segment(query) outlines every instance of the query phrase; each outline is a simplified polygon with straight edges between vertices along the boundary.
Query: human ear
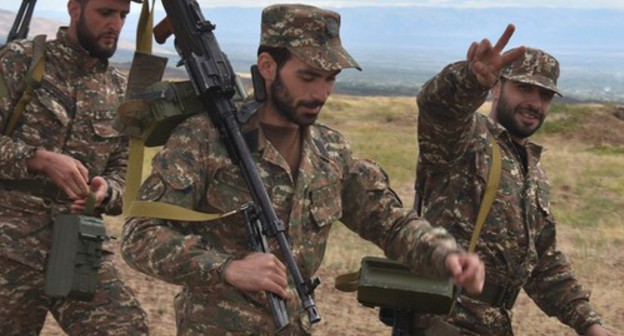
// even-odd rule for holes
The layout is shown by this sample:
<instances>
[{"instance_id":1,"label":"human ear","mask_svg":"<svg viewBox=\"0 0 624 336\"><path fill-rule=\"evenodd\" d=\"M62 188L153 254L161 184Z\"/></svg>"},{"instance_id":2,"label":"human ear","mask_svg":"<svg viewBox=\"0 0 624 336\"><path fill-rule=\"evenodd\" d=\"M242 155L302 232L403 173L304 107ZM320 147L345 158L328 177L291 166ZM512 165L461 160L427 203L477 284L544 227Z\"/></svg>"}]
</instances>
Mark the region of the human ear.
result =
<instances>
[{"instance_id":1,"label":"human ear","mask_svg":"<svg viewBox=\"0 0 624 336\"><path fill-rule=\"evenodd\" d=\"M263 78L269 82L271 82L275 79L277 70L277 65L274 59L267 53L263 52L258 56L258 60L257 64L259 73L261 74Z\"/></svg>"},{"instance_id":2,"label":"human ear","mask_svg":"<svg viewBox=\"0 0 624 336\"><path fill-rule=\"evenodd\" d=\"M79 19L81 13L82 7L78 1L73 0L69 0L67 5L69 16L70 14L71 21L77 22Z\"/></svg>"}]
</instances>

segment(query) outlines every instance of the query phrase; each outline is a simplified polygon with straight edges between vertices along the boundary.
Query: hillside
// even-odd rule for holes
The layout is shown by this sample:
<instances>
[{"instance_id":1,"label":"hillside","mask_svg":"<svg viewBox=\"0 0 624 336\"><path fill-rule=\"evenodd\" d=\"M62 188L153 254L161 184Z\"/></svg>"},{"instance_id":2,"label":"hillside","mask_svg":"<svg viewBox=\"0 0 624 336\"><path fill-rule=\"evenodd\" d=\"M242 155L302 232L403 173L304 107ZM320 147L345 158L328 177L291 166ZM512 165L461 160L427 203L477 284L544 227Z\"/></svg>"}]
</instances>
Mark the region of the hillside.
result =
<instances>
[{"instance_id":1,"label":"hillside","mask_svg":"<svg viewBox=\"0 0 624 336\"><path fill-rule=\"evenodd\" d=\"M558 229L559 246L574 264L578 278L593 292L592 303L603 316L607 325L618 331L624 330L624 303L621 299L624 290L624 233L622 222L624 218L624 177L622 173L624 160L624 108L611 105L585 105L555 105L543 129L534 139L538 142L544 144L547 150L543 156L543 164L550 175L553 186L553 208L560 222ZM416 106L414 98L363 97L336 95L331 98L322 114L323 121L341 130L350 141L356 154L379 161L391 178L393 186L407 206L413 203L412 189L416 154ZM379 249L357 237L340 224L336 224L332 230L325 260L319 273L322 283L316 294L319 312L323 319L316 330L315 335L367 336L372 335L390 335L390 330L378 321L377 311L360 305L353 294L346 294L333 289L335 276L357 269L362 256L382 254ZM178 288L131 270L118 258L122 273L136 291L143 306L148 312L152 336L175 336L172 300ZM522 293L514 312L514 323L517 336L562 335L575 335L572 331L560 325L555 319L547 317ZM118 236L121 230L122 218L107 218L109 232ZM49 321L42 336L62 335L53 321Z\"/></svg>"},{"instance_id":2,"label":"hillside","mask_svg":"<svg viewBox=\"0 0 624 336\"><path fill-rule=\"evenodd\" d=\"M509 46L526 45L546 49L560 60L562 69L560 83L566 98L588 102L624 102L624 69L621 62L624 51L624 23L622 10L557 8L442 8L409 6L405 7L359 7L337 8L342 18L341 38L345 46L363 68L362 72L351 70L342 73L337 84L338 92L367 96L412 96L425 81L447 64L463 58L470 42L484 38L496 40L508 22L516 24L517 30ZM260 7L252 8L222 7L203 9L204 16L218 27L215 31L222 48L228 55L236 72L247 72L255 59L259 34ZM130 62L132 56L138 11L133 11L128 17L114 61L118 63ZM66 21L66 14L62 8L56 11L36 11L31 35L43 32L52 36L55 32L57 23ZM172 57L170 67L178 60L170 40L165 46L155 45L155 53ZM0 35L8 31L14 14L0 9ZM156 21L164 16L164 12L156 12Z\"/></svg>"}]
</instances>

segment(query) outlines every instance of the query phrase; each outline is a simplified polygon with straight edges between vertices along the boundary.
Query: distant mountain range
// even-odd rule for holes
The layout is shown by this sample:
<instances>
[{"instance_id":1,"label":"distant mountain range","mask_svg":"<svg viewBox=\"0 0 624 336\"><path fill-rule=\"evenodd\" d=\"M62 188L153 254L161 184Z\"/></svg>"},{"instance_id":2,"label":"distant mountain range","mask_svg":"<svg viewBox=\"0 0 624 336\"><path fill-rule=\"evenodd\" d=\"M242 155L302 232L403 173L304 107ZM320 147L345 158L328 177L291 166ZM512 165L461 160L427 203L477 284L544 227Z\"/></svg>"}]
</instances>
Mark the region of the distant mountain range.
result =
<instances>
[{"instance_id":1,"label":"distant mountain range","mask_svg":"<svg viewBox=\"0 0 624 336\"><path fill-rule=\"evenodd\" d=\"M562 67L560 86L568 98L590 101L610 101L624 103L624 11L597 9L511 8L465 9L413 7L352 7L335 9L342 15L341 37L344 45L363 67L364 71L348 70L340 74L337 88L339 92L373 95L414 95L425 81L449 63L463 58L470 43L486 37L493 41L499 37L507 23L515 23L517 30L508 47L522 44L546 49L560 60ZM236 71L246 72L255 59L259 33L261 8L223 8L204 8L204 16L217 25L216 33L222 48L228 55ZM31 36L43 32L53 35L60 22L65 22L67 15L64 11L52 12L35 12L36 18L32 23ZM137 13L130 13L114 62L128 62L131 58L137 17ZM8 32L14 14L0 9L0 36ZM175 65L177 57L170 40L167 45L157 46L156 53L170 57L170 66ZM162 18L165 13L157 13L156 18Z\"/></svg>"}]
</instances>

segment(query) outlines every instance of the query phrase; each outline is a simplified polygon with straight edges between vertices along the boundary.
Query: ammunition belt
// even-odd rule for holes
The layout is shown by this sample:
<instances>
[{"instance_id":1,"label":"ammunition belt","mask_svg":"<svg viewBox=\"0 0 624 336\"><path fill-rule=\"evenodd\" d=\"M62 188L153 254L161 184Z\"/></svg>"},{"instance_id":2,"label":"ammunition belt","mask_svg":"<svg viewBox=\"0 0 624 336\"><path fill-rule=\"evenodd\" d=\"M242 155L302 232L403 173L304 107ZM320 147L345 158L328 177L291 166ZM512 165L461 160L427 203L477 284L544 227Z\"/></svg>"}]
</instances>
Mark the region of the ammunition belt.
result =
<instances>
[{"instance_id":1,"label":"ammunition belt","mask_svg":"<svg viewBox=\"0 0 624 336\"><path fill-rule=\"evenodd\" d=\"M479 294L475 294L465 293L465 295L471 298L487 303L492 306L509 310L513 307L521 289L520 286L509 286L500 285L485 281L483 291Z\"/></svg>"},{"instance_id":2,"label":"ammunition belt","mask_svg":"<svg viewBox=\"0 0 624 336\"><path fill-rule=\"evenodd\" d=\"M11 191L17 191L27 193L34 196L55 201L61 201L68 200L68 198L64 192L52 182L47 180L0 180L0 189Z\"/></svg>"}]
</instances>

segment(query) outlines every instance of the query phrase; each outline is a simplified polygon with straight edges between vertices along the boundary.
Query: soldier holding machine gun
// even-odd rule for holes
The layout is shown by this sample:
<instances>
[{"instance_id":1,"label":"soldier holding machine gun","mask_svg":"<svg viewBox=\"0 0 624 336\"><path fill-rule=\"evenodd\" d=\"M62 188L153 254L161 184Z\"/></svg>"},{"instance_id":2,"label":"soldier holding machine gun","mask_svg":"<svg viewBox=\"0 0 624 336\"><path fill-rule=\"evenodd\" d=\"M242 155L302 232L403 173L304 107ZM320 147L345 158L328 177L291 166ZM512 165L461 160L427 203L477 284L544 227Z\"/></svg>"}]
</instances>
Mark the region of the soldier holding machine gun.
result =
<instances>
[{"instance_id":1,"label":"soldier holding machine gun","mask_svg":"<svg viewBox=\"0 0 624 336\"><path fill-rule=\"evenodd\" d=\"M342 46L339 35L340 16L334 12L304 5L273 5L263 10L260 46L258 52L255 90L256 100L242 109L255 111L246 118L239 114L240 130L223 127L232 116L222 112L233 107L225 96L232 94L227 88L208 84L223 68L228 77L229 64L212 61L223 57L208 25L192 21L202 17L194 0L184 0L186 7L174 8L173 1L163 1L176 35L176 45L204 105L213 109L188 118L175 128L163 149L154 157L151 174L139 190L139 200L164 202L208 213L230 213L251 202L260 209L251 215L244 210L207 223L139 217L129 218L124 227L122 249L125 260L133 267L145 273L184 287L175 302L178 335L306 335L311 333L311 324L318 321L323 312L316 312L311 296L316 283L312 279L322 262L331 225L339 220L362 237L383 248L387 256L430 276L449 277L469 291L480 292L485 270L477 257L462 253L446 230L433 228L409 209L403 207L382 169L372 162L355 158L342 134L316 121L321 109L333 89L336 78L344 68L360 68ZM265 252L250 248L247 224L274 211L277 221L259 229L268 236ZM260 178L258 186L243 163L247 159ZM263 189L269 198L268 209L255 189ZM206 29L200 36L191 36L189 28ZM279 298L268 303L262 292L269 292ZM243 149L237 144L239 134L244 135ZM284 243L279 238L281 234L288 239ZM284 324L279 316L288 316Z\"/></svg>"}]
</instances>

